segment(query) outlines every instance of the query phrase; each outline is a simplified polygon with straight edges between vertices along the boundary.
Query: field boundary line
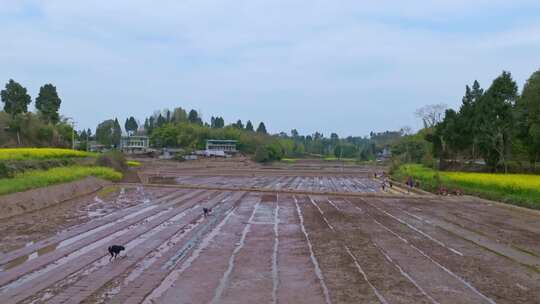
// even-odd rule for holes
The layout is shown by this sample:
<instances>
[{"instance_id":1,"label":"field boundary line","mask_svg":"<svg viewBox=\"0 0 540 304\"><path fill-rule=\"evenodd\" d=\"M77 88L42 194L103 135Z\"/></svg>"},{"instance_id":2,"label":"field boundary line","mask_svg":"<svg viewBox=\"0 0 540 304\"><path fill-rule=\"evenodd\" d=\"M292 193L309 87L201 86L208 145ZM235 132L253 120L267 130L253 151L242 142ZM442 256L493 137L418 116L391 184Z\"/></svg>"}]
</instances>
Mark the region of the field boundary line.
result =
<instances>
[{"instance_id":1,"label":"field boundary line","mask_svg":"<svg viewBox=\"0 0 540 304\"><path fill-rule=\"evenodd\" d=\"M437 196L431 195L399 195L383 193L367 192L333 192L311 191L301 190L279 189L250 188L242 187L222 187L185 184L149 184L127 183L117 183L117 185L133 186L138 185L154 187L189 189L216 190L219 191L237 191L250 192L273 193L279 193L301 195L313 195L347 197L369 197L392 198L422 199L423 198L433 198Z\"/></svg>"}]
</instances>

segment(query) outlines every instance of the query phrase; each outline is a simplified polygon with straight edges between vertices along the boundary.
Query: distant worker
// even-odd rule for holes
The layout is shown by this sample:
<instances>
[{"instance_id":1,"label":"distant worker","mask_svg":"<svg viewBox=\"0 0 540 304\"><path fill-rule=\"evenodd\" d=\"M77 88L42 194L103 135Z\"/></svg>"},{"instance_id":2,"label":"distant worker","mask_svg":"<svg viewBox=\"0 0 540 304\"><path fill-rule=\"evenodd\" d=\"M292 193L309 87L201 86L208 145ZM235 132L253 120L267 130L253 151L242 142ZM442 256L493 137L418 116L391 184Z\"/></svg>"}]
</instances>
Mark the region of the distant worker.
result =
<instances>
[{"instance_id":1,"label":"distant worker","mask_svg":"<svg viewBox=\"0 0 540 304\"><path fill-rule=\"evenodd\" d=\"M210 216L209 215L212 210L210 209L212 208L207 208L205 206L203 209L204 217Z\"/></svg>"},{"instance_id":2,"label":"distant worker","mask_svg":"<svg viewBox=\"0 0 540 304\"><path fill-rule=\"evenodd\" d=\"M409 194L411 190L414 185L414 182L412 177L410 176L408 176L406 180L406 183L408 192Z\"/></svg>"}]
</instances>

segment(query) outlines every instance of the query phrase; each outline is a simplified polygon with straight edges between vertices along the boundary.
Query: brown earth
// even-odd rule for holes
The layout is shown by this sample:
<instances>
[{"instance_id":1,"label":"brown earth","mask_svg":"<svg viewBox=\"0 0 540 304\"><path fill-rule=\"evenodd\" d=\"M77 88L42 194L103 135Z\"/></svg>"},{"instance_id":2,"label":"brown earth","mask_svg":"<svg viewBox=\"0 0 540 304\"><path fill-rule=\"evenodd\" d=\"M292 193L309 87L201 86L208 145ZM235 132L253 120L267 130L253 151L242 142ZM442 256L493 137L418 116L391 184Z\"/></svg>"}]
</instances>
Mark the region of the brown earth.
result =
<instances>
[{"instance_id":1,"label":"brown earth","mask_svg":"<svg viewBox=\"0 0 540 304\"><path fill-rule=\"evenodd\" d=\"M5 195L0 196L0 219L3 219L29 212L39 210L81 196L87 195L100 189L110 183L93 177L88 177L81 180L62 184Z\"/></svg>"},{"instance_id":2,"label":"brown earth","mask_svg":"<svg viewBox=\"0 0 540 304\"><path fill-rule=\"evenodd\" d=\"M230 168L215 176L216 168L189 169L203 174L191 175L174 163L154 162L174 180L165 187L143 186L110 192L101 205L111 207L104 212L93 213L83 208L93 201L90 197L41 216L52 220L50 225L40 224L48 232L41 235L42 239L30 245L0 255L0 303L353 303L537 303L540 296L540 214L468 197L439 197L408 194L400 189L391 189L393 196L383 193L378 182L369 177L374 168L360 167L348 168L357 173L337 174L334 168L320 169L328 164L309 163L314 169L307 175L306 169L286 168L284 174L271 173L265 176L259 168L254 168L254 177ZM33 239L31 227L7 228L16 223L14 216L1 237ZM86 211L75 212L68 229L55 233L55 225L62 226L59 213L78 208ZM123 244L127 249L120 258L110 262L105 248L114 243ZM182 184L209 185L208 189L181 189ZM346 194L325 195L320 192L328 189ZM210 216L204 217L202 207L213 208ZM303 194L286 193L286 189L301 189ZM156 170L146 163L143 170ZM210 186L220 186L222 190L212 190ZM29 225L37 217L25 219Z\"/></svg>"}]
</instances>

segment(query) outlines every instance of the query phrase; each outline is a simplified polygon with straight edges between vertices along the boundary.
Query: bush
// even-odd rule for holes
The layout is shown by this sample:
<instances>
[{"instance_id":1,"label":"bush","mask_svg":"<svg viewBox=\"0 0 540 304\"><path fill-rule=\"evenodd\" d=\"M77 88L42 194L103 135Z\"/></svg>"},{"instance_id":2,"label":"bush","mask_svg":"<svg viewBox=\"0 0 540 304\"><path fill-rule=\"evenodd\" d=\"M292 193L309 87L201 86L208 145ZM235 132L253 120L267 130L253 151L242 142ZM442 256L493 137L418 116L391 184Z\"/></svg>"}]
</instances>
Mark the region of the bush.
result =
<instances>
[{"instance_id":1,"label":"bush","mask_svg":"<svg viewBox=\"0 0 540 304\"><path fill-rule=\"evenodd\" d=\"M400 162L399 158L393 158L392 157L390 166L389 171L390 174L393 174L399 170L401 165L401 160Z\"/></svg>"},{"instance_id":2,"label":"bush","mask_svg":"<svg viewBox=\"0 0 540 304\"><path fill-rule=\"evenodd\" d=\"M274 142L272 143L264 146L264 147L268 152L270 161L281 160L284 155L283 147L281 146L279 142Z\"/></svg>"},{"instance_id":3,"label":"bush","mask_svg":"<svg viewBox=\"0 0 540 304\"><path fill-rule=\"evenodd\" d=\"M37 139L41 141L52 141L54 133L54 129L48 126L44 126L44 127L39 128L37 132Z\"/></svg>"},{"instance_id":4,"label":"bush","mask_svg":"<svg viewBox=\"0 0 540 304\"><path fill-rule=\"evenodd\" d=\"M10 177L11 173L10 175L11 172L6 164L2 162L0 162L0 178L6 178Z\"/></svg>"},{"instance_id":5,"label":"bush","mask_svg":"<svg viewBox=\"0 0 540 304\"><path fill-rule=\"evenodd\" d=\"M95 164L98 166L108 167L120 172L124 172L128 169L128 165L126 161L125 157L122 152L116 151L110 151L100 155L96 160Z\"/></svg>"},{"instance_id":6,"label":"bush","mask_svg":"<svg viewBox=\"0 0 540 304\"><path fill-rule=\"evenodd\" d=\"M19 116L17 119L14 119L8 114L0 110L0 146L5 147L10 147L18 145L16 129L20 129L19 133L20 137L21 145L28 146L40 146L71 147L71 126L65 122L60 122L55 125L49 125L40 119L39 115L29 112Z\"/></svg>"},{"instance_id":7,"label":"bush","mask_svg":"<svg viewBox=\"0 0 540 304\"><path fill-rule=\"evenodd\" d=\"M423 157L422 158L422 164L426 167L434 169L437 167L436 164L436 162L431 153L425 153Z\"/></svg>"},{"instance_id":8,"label":"bush","mask_svg":"<svg viewBox=\"0 0 540 304\"><path fill-rule=\"evenodd\" d=\"M262 163L269 162L270 160L270 155L266 147L264 146L258 146L256 150L254 159L255 159L256 162Z\"/></svg>"}]
</instances>

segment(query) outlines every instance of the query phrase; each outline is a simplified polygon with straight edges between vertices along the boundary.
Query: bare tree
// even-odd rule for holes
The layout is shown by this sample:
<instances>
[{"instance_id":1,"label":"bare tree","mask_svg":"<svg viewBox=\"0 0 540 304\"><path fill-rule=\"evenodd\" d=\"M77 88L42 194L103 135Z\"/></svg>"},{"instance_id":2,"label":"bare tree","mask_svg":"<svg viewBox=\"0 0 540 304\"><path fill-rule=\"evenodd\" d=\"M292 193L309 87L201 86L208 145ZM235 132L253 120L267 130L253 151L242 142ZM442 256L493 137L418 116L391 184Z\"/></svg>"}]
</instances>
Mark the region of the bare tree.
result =
<instances>
[{"instance_id":1,"label":"bare tree","mask_svg":"<svg viewBox=\"0 0 540 304\"><path fill-rule=\"evenodd\" d=\"M412 129L411 127L407 126L403 126L400 130L401 134L404 136L405 136L413 134Z\"/></svg>"},{"instance_id":2,"label":"bare tree","mask_svg":"<svg viewBox=\"0 0 540 304\"><path fill-rule=\"evenodd\" d=\"M415 111L415 115L422 120L425 128L429 128L433 127L444 119L445 112L448 107L446 104L441 103L439 104L435 104L423 106Z\"/></svg>"}]
</instances>

